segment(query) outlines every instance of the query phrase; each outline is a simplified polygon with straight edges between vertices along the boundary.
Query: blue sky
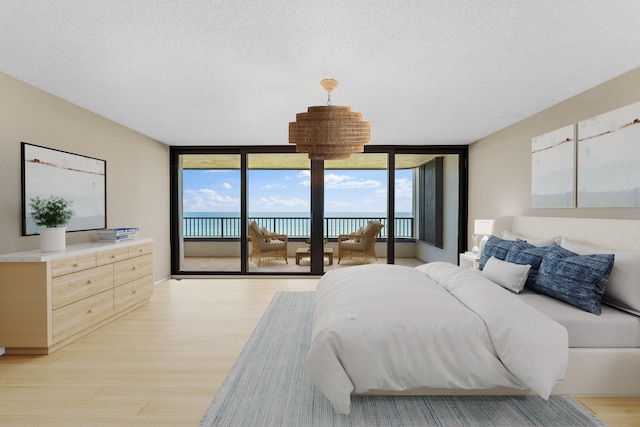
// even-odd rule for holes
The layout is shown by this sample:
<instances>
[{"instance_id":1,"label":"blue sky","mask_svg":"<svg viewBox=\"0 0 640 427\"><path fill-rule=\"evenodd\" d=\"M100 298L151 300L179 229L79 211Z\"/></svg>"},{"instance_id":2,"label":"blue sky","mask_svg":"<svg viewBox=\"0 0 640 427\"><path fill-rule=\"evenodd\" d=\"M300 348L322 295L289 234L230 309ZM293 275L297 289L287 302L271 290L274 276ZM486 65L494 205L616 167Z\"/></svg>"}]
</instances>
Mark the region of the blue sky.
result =
<instances>
[{"instance_id":1,"label":"blue sky","mask_svg":"<svg viewBox=\"0 0 640 427\"><path fill-rule=\"evenodd\" d=\"M385 170L326 170L325 175L325 211L329 213L337 212L386 213L387 174ZM310 212L310 170L249 170L249 214L261 212ZM184 197L183 195L184 212L240 212L240 170L185 170L183 177ZM412 200L412 179L411 170L398 170L396 174L396 212L411 212Z\"/></svg>"}]
</instances>

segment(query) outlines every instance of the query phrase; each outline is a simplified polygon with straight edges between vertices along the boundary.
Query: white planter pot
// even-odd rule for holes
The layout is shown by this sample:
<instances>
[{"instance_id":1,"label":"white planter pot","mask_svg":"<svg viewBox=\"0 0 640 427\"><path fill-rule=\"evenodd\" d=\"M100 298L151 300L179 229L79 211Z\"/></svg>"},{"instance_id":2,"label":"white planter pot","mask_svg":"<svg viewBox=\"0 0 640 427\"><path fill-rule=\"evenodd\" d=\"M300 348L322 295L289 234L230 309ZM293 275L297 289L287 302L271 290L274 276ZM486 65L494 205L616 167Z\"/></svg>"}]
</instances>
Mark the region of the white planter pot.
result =
<instances>
[{"instance_id":1,"label":"white planter pot","mask_svg":"<svg viewBox=\"0 0 640 427\"><path fill-rule=\"evenodd\" d=\"M66 226L64 227L40 227L39 231L40 235L40 247L41 252L49 252L64 251L66 247Z\"/></svg>"}]
</instances>

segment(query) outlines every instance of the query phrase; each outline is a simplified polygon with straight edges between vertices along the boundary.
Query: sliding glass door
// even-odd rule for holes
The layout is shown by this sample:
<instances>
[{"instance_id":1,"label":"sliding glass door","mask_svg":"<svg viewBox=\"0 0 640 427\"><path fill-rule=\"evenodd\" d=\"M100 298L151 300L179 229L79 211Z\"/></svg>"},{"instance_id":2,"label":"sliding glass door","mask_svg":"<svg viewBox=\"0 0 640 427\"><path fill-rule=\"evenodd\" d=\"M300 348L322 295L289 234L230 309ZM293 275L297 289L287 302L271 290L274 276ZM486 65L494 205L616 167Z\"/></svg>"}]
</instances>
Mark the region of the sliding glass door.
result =
<instances>
[{"instance_id":1,"label":"sliding glass door","mask_svg":"<svg viewBox=\"0 0 640 427\"><path fill-rule=\"evenodd\" d=\"M389 220L388 209L388 155L384 153L362 153L353 155L350 159L325 161L324 186L324 235L331 240L336 239L336 255L342 266L376 262L387 263L386 240ZM360 234L356 239L347 236L354 233ZM373 230L372 225L379 223L381 228Z\"/></svg>"},{"instance_id":2,"label":"sliding glass door","mask_svg":"<svg viewBox=\"0 0 640 427\"><path fill-rule=\"evenodd\" d=\"M249 274L321 274L328 270L366 262L409 263L442 260L457 262L458 249L467 247L466 213L467 147L372 146L346 160L310 161L306 154L294 153L295 147L171 147L171 242L172 275ZM340 236L361 231L371 222L382 224L374 237L372 249L365 256L338 263L341 253Z\"/></svg>"},{"instance_id":3,"label":"sliding glass door","mask_svg":"<svg viewBox=\"0 0 640 427\"><path fill-rule=\"evenodd\" d=\"M241 181L240 154L204 154L202 155L180 155L180 185L178 189L181 196L178 208L179 228L180 265L183 272L241 272L241 246L240 241L242 224L241 219Z\"/></svg>"},{"instance_id":4,"label":"sliding glass door","mask_svg":"<svg viewBox=\"0 0 640 427\"><path fill-rule=\"evenodd\" d=\"M254 273L309 273L311 262L309 246L311 232L310 213L310 161L306 154L288 153L248 153L247 158L247 213L249 232L248 271ZM268 233L266 237L257 232Z\"/></svg>"}]
</instances>

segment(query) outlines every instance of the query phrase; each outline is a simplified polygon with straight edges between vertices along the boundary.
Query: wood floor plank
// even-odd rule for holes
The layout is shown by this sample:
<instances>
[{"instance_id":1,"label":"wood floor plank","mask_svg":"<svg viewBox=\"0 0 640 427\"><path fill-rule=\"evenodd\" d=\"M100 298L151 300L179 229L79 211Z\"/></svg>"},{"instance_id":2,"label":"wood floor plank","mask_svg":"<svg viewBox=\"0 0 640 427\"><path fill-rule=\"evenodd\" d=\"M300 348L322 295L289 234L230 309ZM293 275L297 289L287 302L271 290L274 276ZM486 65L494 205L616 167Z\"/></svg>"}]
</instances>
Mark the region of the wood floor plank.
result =
<instances>
[{"instance_id":1,"label":"wood floor plank","mask_svg":"<svg viewBox=\"0 0 640 427\"><path fill-rule=\"evenodd\" d=\"M15 401L17 400L0 400L0 414L5 415L20 415L49 416L53 418L61 415L66 416L82 417L84 415L134 415L139 413L148 402L145 400L107 400L85 399L61 399L51 396L47 399L42 399L35 405L33 400Z\"/></svg>"},{"instance_id":2,"label":"wood floor plank","mask_svg":"<svg viewBox=\"0 0 640 427\"><path fill-rule=\"evenodd\" d=\"M45 399L51 398L52 389L48 386L0 386L0 395L4 401L8 401L12 400L17 401L39 401ZM93 399L105 388L101 386L71 386L67 387L59 386L55 386L56 399L74 400L87 399L85 400Z\"/></svg>"},{"instance_id":3,"label":"wood floor plank","mask_svg":"<svg viewBox=\"0 0 640 427\"><path fill-rule=\"evenodd\" d=\"M140 415L167 415L172 416L181 415L188 417L199 413L203 415L213 399L199 398L194 398L190 399L151 399L140 412Z\"/></svg>"},{"instance_id":4,"label":"wood floor plank","mask_svg":"<svg viewBox=\"0 0 640 427\"><path fill-rule=\"evenodd\" d=\"M200 399L204 396L214 396L218 388L210 384L203 386L196 386L192 385L184 386L153 386L149 385L133 386L108 386L103 388L93 396L93 399L125 399L138 400L142 399L159 400L167 400L171 399L182 400Z\"/></svg>"},{"instance_id":5,"label":"wood floor plank","mask_svg":"<svg viewBox=\"0 0 640 427\"><path fill-rule=\"evenodd\" d=\"M125 426L148 427L193 427L197 426L200 420L201 416L185 416L181 414L173 416L161 415L143 415L138 414L130 416L122 415L117 416L113 415L89 415L81 417L58 415L54 417L33 415L20 416L8 415L6 416L0 415L0 425L4 426L21 427L45 426L48 427L104 427Z\"/></svg>"},{"instance_id":6,"label":"wood floor plank","mask_svg":"<svg viewBox=\"0 0 640 427\"><path fill-rule=\"evenodd\" d=\"M0 356L0 425L69 427L76 426L148 426L165 427L196 426L219 389L276 291L314 291L318 279L278 278L217 278L171 280L156 286L151 302L49 356ZM580 401L612 427L640 427L640 398L581 398Z\"/></svg>"},{"instance_id":7,"label":"wood floor plank","mask_svg":"<svg viewBox=\"0 0 640 427\"><path fill-rule=\"evenodd\" d=\"M640 427L640 398L634 397L617 397L613 398L597 397L587 397L581 396L574 398L580 403L610 426L623 427Z\"/></svg>"}]
</instances>

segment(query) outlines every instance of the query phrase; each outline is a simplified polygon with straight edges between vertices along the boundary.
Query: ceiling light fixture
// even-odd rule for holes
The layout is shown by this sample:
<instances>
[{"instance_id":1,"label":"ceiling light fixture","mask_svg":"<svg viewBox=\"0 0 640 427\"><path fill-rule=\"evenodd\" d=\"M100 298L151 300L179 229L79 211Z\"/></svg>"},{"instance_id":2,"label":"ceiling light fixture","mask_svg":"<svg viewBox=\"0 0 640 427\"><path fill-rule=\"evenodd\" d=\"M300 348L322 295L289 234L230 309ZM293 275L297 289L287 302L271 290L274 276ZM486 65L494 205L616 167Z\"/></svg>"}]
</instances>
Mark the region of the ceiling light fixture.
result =
<instances>
[{"instance_id":1,"label":"ceiling light fixture","mask_svg":"<svg viewBox=\"0 0 640 427\"><path fill-rule=\"evenodd\" d=\"M360 153L364 151L364 144L370 142L370 122L364 122L362 113L352 112L349 106L331 106L330 93L339 85L335 79L324 79L319 83L328 93L327 106L316 106L308 107L308 112L296 114L296 122L289 122L289 143L296 144L296 153L308 153L309 158L313 160L328 160L347 159L351 157L352 153Z\"/></svg>"}]
</instances>

